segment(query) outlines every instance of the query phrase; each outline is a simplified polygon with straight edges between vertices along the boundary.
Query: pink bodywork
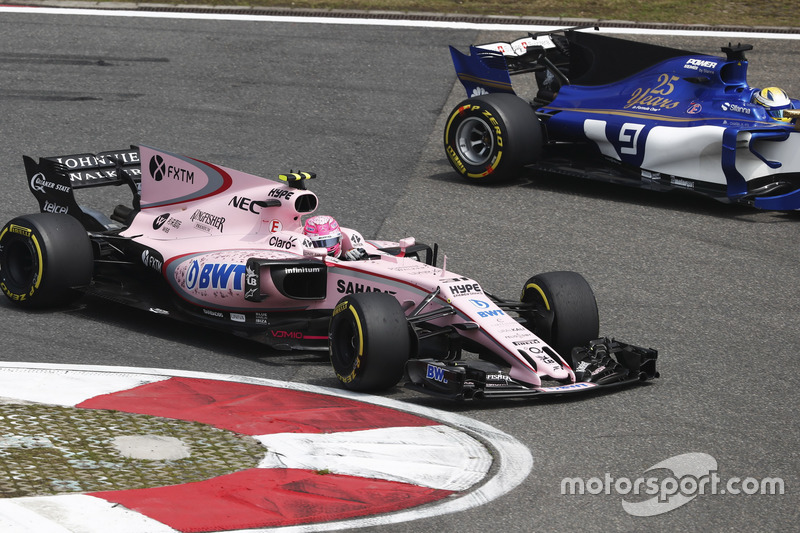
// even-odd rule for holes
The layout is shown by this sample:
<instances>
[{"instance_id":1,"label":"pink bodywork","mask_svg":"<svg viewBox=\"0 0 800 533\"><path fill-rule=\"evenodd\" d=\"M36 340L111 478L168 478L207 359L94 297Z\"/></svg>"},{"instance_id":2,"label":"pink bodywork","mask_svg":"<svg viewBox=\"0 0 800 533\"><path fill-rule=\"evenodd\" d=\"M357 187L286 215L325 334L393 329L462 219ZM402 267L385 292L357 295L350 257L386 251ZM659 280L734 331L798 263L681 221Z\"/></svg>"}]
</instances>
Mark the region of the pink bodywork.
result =
<instances>
[{"instance_id":1,"label":"pink bodywork","mask_svg":"<svg viewBox=\"0 0 800 533\"><path fill-rule=\"evenodd\" d=\"M438 287L440 291L426 311L452 304L457 313L433 321L438 325L472 322L479 328L461 328L458 333L479 342L511 364L510 377L537 387L545 376L557 380L575 382L574 373L562 359L556 361L544 351L545 343L492 302L475 280L413 259L381 252L378 248L401 245L391 241L367 241L362 245L371 256L368 260L346 261L326 256L324 250L312 247L302 232L303 217L312 213L318 204L315 193L279 182L141 145L141 210L122 235L159 252L163 262L143 256L145 264L160 271L173 289L182 299L209 312L226 311L232 315L258 312L273 313L290 310L333 309L341 297L356 292L388 292L396 298L407 313ZM325 299L299 300L281 295L274 287L267 268L261 270L260 281L261 292L269 295L261 301L245 300L247 263L250 258L277 260L308 260L324 263L327 268L327 295ZM537 370L519 354L523 349L536 364ZM403 239L402 243L409 246L414 239ZM265 206L265 200L281 205Z\"/></svg>"}]
</instances>

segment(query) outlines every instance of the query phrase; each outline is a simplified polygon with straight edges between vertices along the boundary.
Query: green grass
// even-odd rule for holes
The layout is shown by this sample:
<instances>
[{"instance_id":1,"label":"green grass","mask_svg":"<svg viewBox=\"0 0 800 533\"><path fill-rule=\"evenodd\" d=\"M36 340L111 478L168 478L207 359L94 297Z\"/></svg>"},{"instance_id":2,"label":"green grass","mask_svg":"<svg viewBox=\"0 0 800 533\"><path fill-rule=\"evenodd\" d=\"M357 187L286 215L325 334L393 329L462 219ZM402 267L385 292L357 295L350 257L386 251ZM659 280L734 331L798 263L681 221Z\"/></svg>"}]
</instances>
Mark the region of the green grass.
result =
<instances>
[{"instance_id":1,"label":"green grass","mask_svg":"<svg viewBox=\"0 0 800 533\"><path fill-rule=\"evenodd\" d=\"M332 10L358 10L508 16L575 18L645 22L741 26L799 27L796 0L785 2L769 2L765 0L710 0L703 2L688 0L369 0L140 0L139 3L156 3L176 5L253 6L269 8L286 8Z\"/></svg>"}]
</instances>

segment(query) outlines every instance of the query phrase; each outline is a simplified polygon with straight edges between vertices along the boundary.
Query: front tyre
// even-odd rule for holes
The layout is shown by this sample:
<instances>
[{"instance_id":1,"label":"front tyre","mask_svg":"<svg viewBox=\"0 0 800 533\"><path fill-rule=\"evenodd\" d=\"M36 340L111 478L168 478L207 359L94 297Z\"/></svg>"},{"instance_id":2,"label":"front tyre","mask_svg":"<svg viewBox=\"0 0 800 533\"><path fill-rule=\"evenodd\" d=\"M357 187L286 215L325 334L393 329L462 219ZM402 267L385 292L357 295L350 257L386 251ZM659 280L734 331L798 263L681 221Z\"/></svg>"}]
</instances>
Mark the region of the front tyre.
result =
<instances>
[{"instance_id":1,"label":"front tyre","mask_svg":"<svg viewBox=\"0 0 800 533\"><path fill-rule=\"evenodd\" d=\"M523 288L521 301L533 304L534 309L528 313L528 327L567 360L571 361L572 348L586 345L599 337L599 315L595 297L589 284L579 273L568 271L557 271L537 275L530 278Z\"/></svg>"},{"instance_id":2,"label":"front tyre","mask_svg":"<svg viewBox=\"0 0 800 533\"><path fill-rule=\"evenodd\" d=\"M484 183L496 183L516 175L524 165L535 162L541 155L543 140L542 126L532 107L517 95L505 93L493 93L464 100L453 109L446 122L444 133L444 149L450 163L457 172L463 176Z\"/></svg>"},{"instance_id":3,"label":"front tyre","mask_svg":"<svg viewBox=\"0 0 800 533\"><path fill-rule=\"evenodd\" d=\"M402 379L406 363L409 358L411 345L409 325L400 305L394 297L385 293L371 292L352 294L341 299L333 311L329 327L330 358L337 378L346 388L356 391L373 391L384 390L394 386Z\"/></svg>"},{"instance_id":4,"label":"front tyre","mask_svg":"<svg viewBox=\"0 0 800 533\"><path fill-rule=\"evenodd\" d=\"M75 289L89 285L93 272L93 253L90 240L85 229L78 220L68 215L48 213L38 213L18 217L11 220L0 231L0 288L9 300L20 306L41 308L65 305L81 295Z\"/></svg>"}]
</instances>

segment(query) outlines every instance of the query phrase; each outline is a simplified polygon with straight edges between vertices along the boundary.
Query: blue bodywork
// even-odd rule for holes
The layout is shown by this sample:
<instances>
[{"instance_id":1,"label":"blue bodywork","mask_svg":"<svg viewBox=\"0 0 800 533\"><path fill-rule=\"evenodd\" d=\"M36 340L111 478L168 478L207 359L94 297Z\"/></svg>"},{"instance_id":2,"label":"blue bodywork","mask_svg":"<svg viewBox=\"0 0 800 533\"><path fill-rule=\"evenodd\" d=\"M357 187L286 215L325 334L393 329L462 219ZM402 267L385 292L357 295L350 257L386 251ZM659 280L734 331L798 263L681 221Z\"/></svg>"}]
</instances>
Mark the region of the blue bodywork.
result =
<instances>
[{"instance_id":1,"label":"blue bodywork","mask_svg":"<svg viewBox=\"0 0 800 533\"><path fill-rule=\"evenodd\" d=\"M613 38L592 32L565 30L544 35L554 46L539 46L541 35L512 43L472 46L468 55L450 47L455 70L469 97L490 93L514 93L510 76L529 72L536 76L538 91L530 101L545 131L544 157L533 166L539 169L625 183L658 190L690 189L726 202L745 203L764 210L800 210L800 146L800 133L794 121L772 119L764 107L750 101L757 90L747 84L747 62L744 52L753 48L749 45L723 47L726 58ZM608 163L606 172L584 171L589 161L595 167L600 160ZM800 110L800 100L792 100L795 108Z\"/></svg>"}]
</instances>

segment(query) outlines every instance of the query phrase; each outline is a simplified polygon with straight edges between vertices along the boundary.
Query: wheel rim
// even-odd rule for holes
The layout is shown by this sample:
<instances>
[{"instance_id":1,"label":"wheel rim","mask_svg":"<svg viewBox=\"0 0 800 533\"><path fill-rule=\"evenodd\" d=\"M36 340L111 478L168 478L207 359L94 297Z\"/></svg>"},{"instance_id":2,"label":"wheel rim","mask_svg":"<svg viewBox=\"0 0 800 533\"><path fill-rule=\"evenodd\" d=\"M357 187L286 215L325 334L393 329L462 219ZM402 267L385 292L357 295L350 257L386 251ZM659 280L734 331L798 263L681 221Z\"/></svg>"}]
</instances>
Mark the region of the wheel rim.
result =
<instances>
[{"instance_id":1,"label":"wheel rim","mask_svg":"<svg viewBox=\"0 0 800 533\"><path fill-rule=\"evenodd\" d=\"M356 328L350 320L343 320L332 333L331 338L332 348L331 355L335 368L344 369L351 369L354 365L357 358L356 344L357 340Z\"/></svg>"},{"instance_id":2,"label":"wheel rim","mask_svg":"<svg viewBox=\"0 0 800 533\"><path fill-rule=\"evenodd\" d=\"M7 247L5 264L6 268L5 276L8 281L19 287L27 287L32 283L35 270L34 257L33 252L26 243L19 241L11 242Z\"/></svg>"},{"instance_id":3,"label":"wheel rim","mask_svg":"<svg viewBox=\"0 0 800 533\"><path fill-rule=\"evenodd\" d=\"M491 156L494 148L494 137L491 129L488 123L477 117L469 117L462 122L457 129L455 138L458 151L462 158L468 163L472 165L479 166L487 162Z\"/></svg>"},{"instance_id":4,"label":"wheel rim","mask_svg":"<svg viewBox=\"0 0 800 533\"><path fill-rule=\"evenodd\" d=\"M543 290L538 284L525 290L521 300L526 303L532 304L534 308L533 312L529 313L531 327L531 331L548 343L552 340L555 329L555 316L554 311L551 307L548 299Z\"/></svg>"}]
</instances>

